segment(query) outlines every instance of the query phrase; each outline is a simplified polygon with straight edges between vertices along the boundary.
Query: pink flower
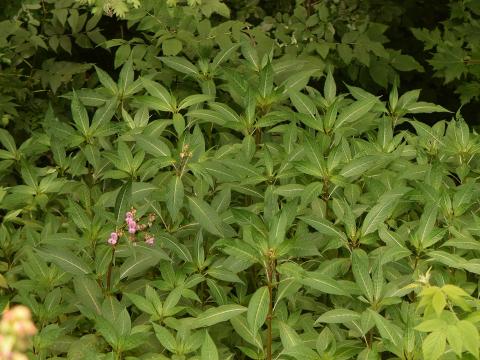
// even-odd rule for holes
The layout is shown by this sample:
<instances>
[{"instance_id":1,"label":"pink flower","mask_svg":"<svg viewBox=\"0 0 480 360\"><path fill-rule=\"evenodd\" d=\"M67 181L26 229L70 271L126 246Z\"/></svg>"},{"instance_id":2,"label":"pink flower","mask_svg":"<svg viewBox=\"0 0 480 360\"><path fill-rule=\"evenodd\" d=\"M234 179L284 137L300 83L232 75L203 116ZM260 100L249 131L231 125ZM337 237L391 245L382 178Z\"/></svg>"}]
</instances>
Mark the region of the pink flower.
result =
<instances>
[{"instance_id":1,"label":"pink flower","mask_svg":"<svg viewBox=\"0 0 480 360\"><path fill-rule=\"evenodd\" d=\"M137 225L135 221L134 220L130 220L128 223L128 232L131 234L135 234L137 230Z\"/></svg>"},{"instance_id":2,"label":"pink flower","mask_svg":"<svg viewBox=\"0 0 480 360\"><path fill-rule=\"evenodd\" d=\"M149 245L153 246L154 244L155 239L154 236L150 235L149 235L145 237L145 243Z\"/></svg>"},{"instance_id":3,"label":"pink flower","mask_svg":"<svg viewBox=\"0 0 480 360\"><path fill-rule=\"evenodd\" d=\"M118 234L116 232L112 232L109 239L108 238L108 243L111 245L116 245L118 241Z\"/></svg>"},{"instance_id":4,"label":"pink flower","mask_svg":"<svg viewBox=\"0 0 480 360\"><path fill-rule=\"evenodd\" d=\"M133 220L133 213L129 211L128 211L125 216L125 220L128 224L129 220Z\"/></svg>"}]
</instances>

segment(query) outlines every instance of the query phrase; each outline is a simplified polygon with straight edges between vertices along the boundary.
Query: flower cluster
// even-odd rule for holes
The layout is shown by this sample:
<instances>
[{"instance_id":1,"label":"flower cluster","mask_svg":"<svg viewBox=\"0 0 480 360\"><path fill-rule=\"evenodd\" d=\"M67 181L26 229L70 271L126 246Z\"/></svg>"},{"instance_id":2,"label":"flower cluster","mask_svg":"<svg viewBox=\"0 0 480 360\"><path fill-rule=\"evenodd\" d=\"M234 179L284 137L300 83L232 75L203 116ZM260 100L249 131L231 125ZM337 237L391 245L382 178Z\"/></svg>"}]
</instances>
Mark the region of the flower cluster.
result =
<instances>
[{"instance_id":1,"label":"flower cluster","mask_svg":"<svg viewBox=\"0 0 480 360\"><path fill-rule=\"evenodd\" d=\"M122 228L126 227L128 229L129 237L130 241L135 241L137 232L143 232L152 226L156 218L156 215L152 213L148 214L147 221L144 225L139 222L142 220L135 217L136 213L136 209L131 207L130 211L127 211L125 215L125 224ZM124 234L123 230L117 230L117 231L111 233L107 241L109 245L113 246L117 244L120 237ZM154 236L147 232L144 232L144 239L145 243L149 245L153 245L155 240Z\"/></svg>"},{"instance_id":2,"label":"flower cluster","mask_svg":"<svg viewBox=\"0 0 480 360\"><path fill-rule=\"evenodd\" d=\"M108 240L108 244L112 245L116 245L118 241L118 233L116 232L112 232L109 239Z\"/></svg>"},{"instance_id":3,"label":"flower cluster","mask_svg":"<svg viewBox=\"0 0 480 360\"><path fill-rule=\"evenodd\" d=\"M127 212L125 218L125 222L127 223L128 227L128 232L131 234L135 234L137 231L137 223L134 218L135 212L135 211L133 208L132 210Z\"/></svg>"},{"instance_id":4,"label":"flower cluster","mask_svg":"<svg viewBox=\"0 0 480 360\"><path fill-rule=\"evenodd\" d=\"M21 353L27 348L28 342L28 338L36 334L37 330L31 319L30 311L27 307L19 305L4 311L0 324L0 360L27 360L27 357Z\"/></svg>"}]
</instances>

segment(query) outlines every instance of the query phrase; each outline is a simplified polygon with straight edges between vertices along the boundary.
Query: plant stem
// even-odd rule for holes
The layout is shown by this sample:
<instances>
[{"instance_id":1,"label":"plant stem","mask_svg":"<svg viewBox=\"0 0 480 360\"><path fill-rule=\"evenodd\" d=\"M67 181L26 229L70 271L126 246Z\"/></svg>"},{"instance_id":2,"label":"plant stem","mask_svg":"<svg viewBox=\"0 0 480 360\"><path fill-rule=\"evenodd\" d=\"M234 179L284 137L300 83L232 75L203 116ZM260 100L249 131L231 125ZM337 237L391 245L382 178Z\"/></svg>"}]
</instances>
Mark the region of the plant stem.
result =
<instances>
[{"instance_id":1,"label":"plant stem","mask_svg":"<svg viewBox=\"0 0 480 360\"><path fill-rule=\"evenodd\" d=\"M272 326L273 304L273 290L271 282L269 281L268 287L269 295L269 305L267 319L267 346L266 344L267 350L266 348L267 354L267 360L271 360L272 358Z\"/></svg>"},{"instance_id":2,"label":"plant stem","mask_svg":"<svg viewBox=\"0 0 480 360\"><path fill-rule=\"evenodd\" d=\"M107 290L108 291L110 291L111 283L111 277L113 265L115 250L115 249L116 248L112 247L112 255L107 272L106 284Z\"/></svg>"},{"instance_id":3,"label":"plant stem","mask_svg":"<svg viewBox=\"0 0 480 360\"><path fill-rule=\"evenodd\" d=\"M266 321L267 325L267 342L266 346L267 360L272 360L272 329L273 307L273 294L274 282L276 278L276 265L275 254L273 250L270 250L268 255L267 276L267 285L269 296L269 300L267 317Z\"/></svg>"}]
</instances>

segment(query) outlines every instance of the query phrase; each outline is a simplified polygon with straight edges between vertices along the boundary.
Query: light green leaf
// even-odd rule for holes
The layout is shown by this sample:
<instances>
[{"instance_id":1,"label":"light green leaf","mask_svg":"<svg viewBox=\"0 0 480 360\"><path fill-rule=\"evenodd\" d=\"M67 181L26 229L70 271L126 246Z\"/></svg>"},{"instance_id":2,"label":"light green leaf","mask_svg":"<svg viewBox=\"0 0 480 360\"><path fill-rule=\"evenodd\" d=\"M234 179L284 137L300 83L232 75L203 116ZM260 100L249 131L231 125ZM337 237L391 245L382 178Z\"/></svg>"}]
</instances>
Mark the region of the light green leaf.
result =
<instances>
[{"instance_id":1,"label":"light green leaf","mask_svg":"<svg viewBox=\"0 0 480 360\"><path fill-rule=\"evenodd\" d=\"M433 360L437 360L444 354L446 345L446 333L443 331L435 331L431 333L423 340L422 347L423 354L425 359Z\"/></svg>"},{"instance_id":2,"label":"light green leaf","mask_svg":"<svg viewBox=\"0 0 480 360\"><path fill-rule=\"evenodd\" d=\"M467 320L461 320L456 325L460 334L462 334L463 339L463 343L466 350L472 354L478 359L479 355L479 351L480 343L479 333L477 328L474 324Z\"/></svg>"}]
</instances>

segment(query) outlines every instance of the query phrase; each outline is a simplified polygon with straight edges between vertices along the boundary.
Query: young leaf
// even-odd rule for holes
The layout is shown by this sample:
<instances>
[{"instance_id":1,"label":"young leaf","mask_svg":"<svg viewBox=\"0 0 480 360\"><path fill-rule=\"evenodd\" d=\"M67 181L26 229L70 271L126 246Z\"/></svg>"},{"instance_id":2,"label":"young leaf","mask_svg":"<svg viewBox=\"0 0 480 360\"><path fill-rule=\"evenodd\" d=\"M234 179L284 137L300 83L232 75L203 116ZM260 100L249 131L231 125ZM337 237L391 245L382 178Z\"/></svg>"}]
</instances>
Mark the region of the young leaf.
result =
<instances>
[{"instance_id":1,"label":"young leaf","mask_svg":"<svg viewBox=\"0 0 480 360\"><path fill-rule=\"evenodd\" d=\"M423 354L425 359L433 360L437 360L444 354L446 345L446 333L443 331L435 331L431 333L423 340L422 347Z\"/></svg>"}]
</instances>

